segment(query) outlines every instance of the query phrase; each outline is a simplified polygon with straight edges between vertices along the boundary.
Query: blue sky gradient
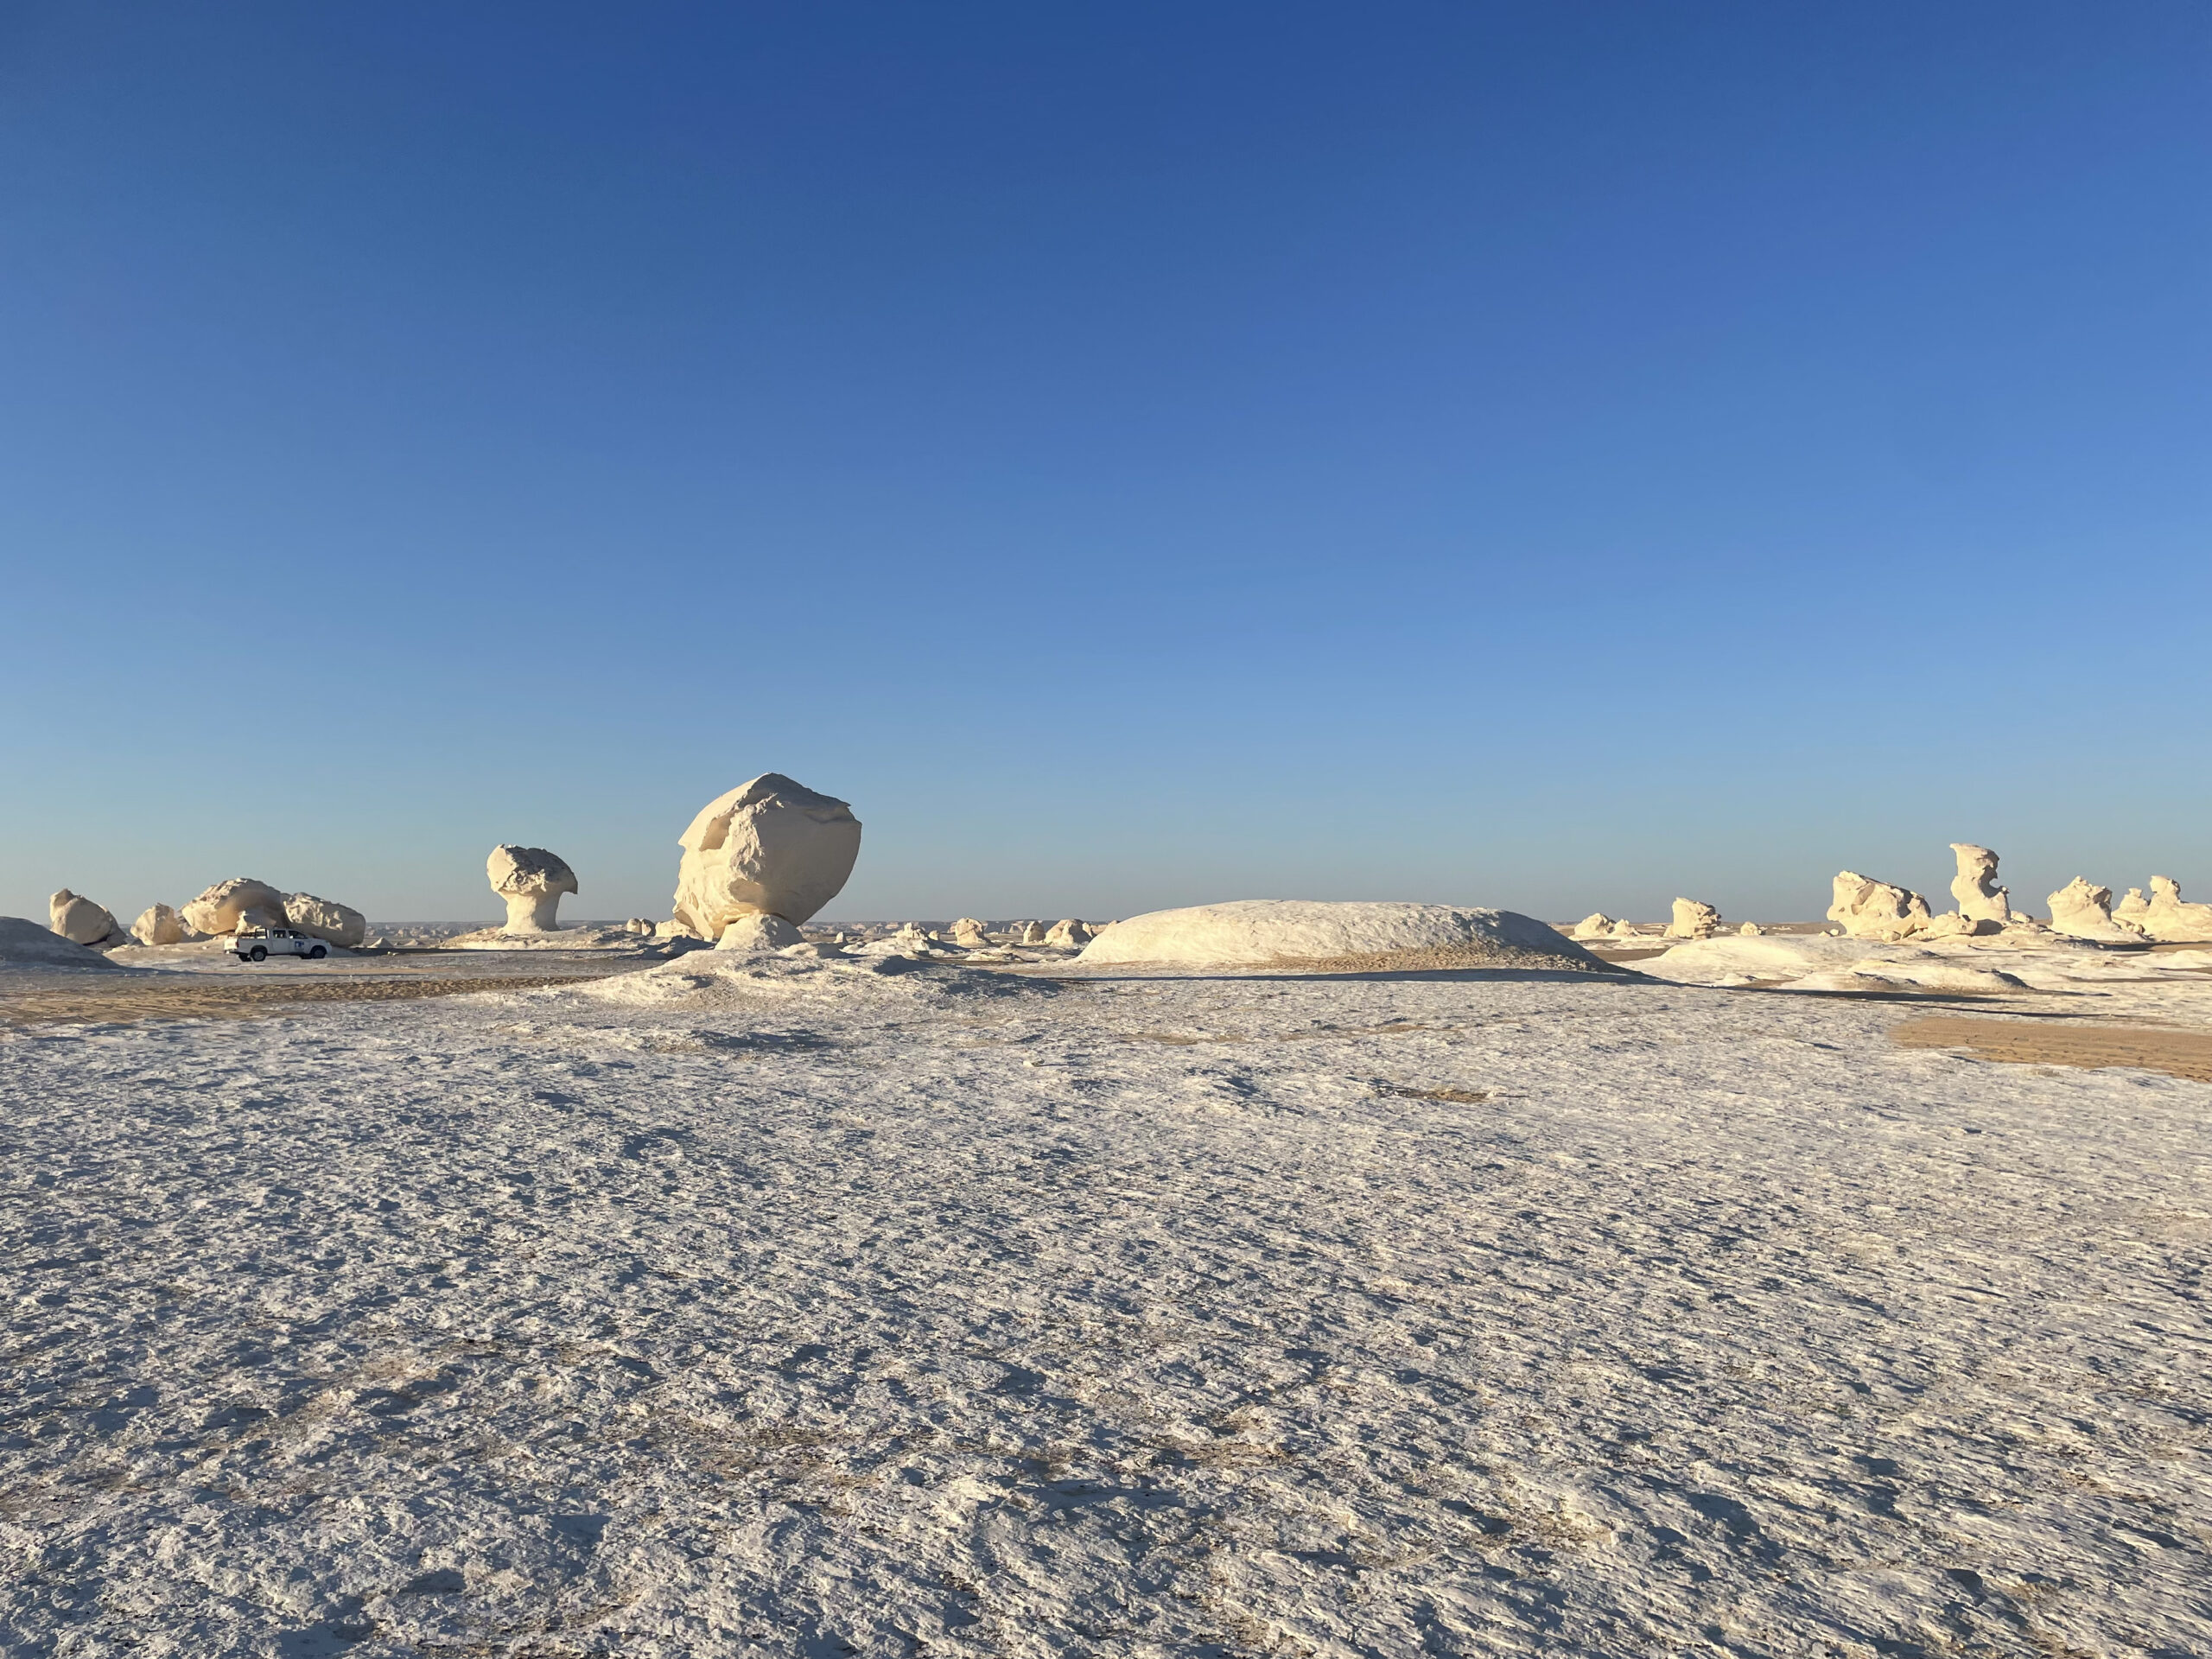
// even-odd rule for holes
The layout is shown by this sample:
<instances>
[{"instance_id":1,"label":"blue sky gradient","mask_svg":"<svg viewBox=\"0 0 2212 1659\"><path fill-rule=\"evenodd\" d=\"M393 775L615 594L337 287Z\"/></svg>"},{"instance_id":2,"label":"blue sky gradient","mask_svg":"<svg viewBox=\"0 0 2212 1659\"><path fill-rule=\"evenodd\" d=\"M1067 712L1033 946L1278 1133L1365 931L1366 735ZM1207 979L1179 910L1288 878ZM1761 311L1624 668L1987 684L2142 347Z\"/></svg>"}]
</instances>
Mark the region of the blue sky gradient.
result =
<instances>
[{"instance_id":1,"label":"blue sky gradient","mask_svg":"<svg viewBox=\"0 0 2212 1659\"><path fill-rule=\"evenodd\" d=\"M772 768L852 800L868 830L840 916L1105 915L1229 897L1415 898L1654 917L1680 892L1740 916L1815 917L1841 865L1942 893L1955 838L1989 842L2030 904L2075 873L2123 887L2161 870L2212 898L2212 518L2209 15L2201 5L1116 4L22 6L0 16L0 912L35 916L64 884L126 913L248 873L399 919L493 916L481 860L498 840L551 846L581 873L575 916L665 915L681 829L706 798Z\"/></svg>"}]
</instances>

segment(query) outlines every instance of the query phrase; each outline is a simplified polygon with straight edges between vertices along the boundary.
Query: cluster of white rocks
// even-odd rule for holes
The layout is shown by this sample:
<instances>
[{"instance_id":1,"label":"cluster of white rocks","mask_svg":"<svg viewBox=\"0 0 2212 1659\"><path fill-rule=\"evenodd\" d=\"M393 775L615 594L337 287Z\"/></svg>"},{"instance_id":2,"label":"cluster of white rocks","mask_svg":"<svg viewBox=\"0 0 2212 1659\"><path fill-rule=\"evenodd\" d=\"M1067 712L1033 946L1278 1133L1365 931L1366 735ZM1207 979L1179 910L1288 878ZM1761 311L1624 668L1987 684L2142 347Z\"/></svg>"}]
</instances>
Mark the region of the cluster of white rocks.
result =
<instances>
[{"instance_id":1,"label":"cluster of white rocks","mask_svg":"<svg viewBox=\"0 0 2212 1659\"><path fill-rule=\"evenodd\" d=\"M49 906L51 931L72 942L104 950L133 945L163 946L204 942L231 937L245 927L290 927L334 945L350 948L362 944L367 925L361 912L307 893L284 893L268 883L243 876L216 883L180 908L158 903L149 907L126 930L106 907L65 888L52 895Z\"/></svg>"},{"instance_id":2,"label":"cluster of white rocks","mask_svg":"<svg viewBox=\"0 0 2212 1659\"><path fill-rule=\"evenodd\" d=\"M1836 875L1828 917L1847 938L1885 941L1986 936L2011 932L2044 931L2101 943L2166 943L2212 941L2212 905L2183 901L2177 882L2164 874L2152 877L2150 897L2133 888L2116 909L2111 903L2111 890L2079 876L2048 897L2051 915L2048 926L2011 907L2008 890L1996 880L1999 856L1988 848L1972 843L1952 843L1958 869L1950 887L1956 909L1942 914L1933 914L1924 895L1847 870Z\"/></svg>"}]
</instances>

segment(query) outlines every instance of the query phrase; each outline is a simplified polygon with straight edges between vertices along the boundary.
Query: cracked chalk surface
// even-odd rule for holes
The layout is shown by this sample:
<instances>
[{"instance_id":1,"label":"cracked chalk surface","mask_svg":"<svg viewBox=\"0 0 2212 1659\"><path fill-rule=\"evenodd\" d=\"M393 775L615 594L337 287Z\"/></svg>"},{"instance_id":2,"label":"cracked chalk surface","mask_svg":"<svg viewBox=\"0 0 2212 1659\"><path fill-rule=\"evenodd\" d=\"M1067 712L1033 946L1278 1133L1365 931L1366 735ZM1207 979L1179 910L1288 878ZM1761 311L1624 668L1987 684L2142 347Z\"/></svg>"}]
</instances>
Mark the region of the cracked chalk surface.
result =
<instances>
[{"instance_id":1,"label":"cracked chalk surface","mask_svg":"<svg viewBox=\"0 0 2212 1659\"><path fill-rule=\"evenodd\" d=\"M8 1363L0 1418L0 1649L12 1655L1638 1655L2196 1654L2212 1650L2212 1383L2203 1274L2212 1236L2212 1085L2144 1072L1999 1065L1890 1042L1899 1005L1568 977L1021 982L957 969L696 968L694 959L582 988L316 1007L261 1020L0 1029Z\"/></svg>"}]
</instances>

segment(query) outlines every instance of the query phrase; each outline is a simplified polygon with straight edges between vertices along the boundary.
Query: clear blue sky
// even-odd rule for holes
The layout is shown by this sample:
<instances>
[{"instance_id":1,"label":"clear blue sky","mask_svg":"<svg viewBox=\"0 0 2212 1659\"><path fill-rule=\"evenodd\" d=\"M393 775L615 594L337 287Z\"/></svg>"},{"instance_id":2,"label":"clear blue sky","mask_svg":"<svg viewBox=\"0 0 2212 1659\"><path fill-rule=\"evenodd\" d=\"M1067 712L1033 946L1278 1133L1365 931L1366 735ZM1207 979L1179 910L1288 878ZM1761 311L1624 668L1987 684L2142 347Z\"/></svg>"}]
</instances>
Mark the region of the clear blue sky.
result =
<instances>
[{"instance_id":1,"label":"clear blue sky","mask_svg":"<svg viewBox=\"0 0 2212 1659\"><path fill-rule=\"evenodd\" d=\"M2211 15L2202 4L1501 4L60 5L0 12L0 912L34 915L66 884L124 912L246 873L409 919L495 915L481 861L503 839L552 847L582 874L573 916L665 915L681 829L708 798L771 768L854 801L868 840L836 916L1105 914L1234 896L1402 897L1654 916L1679 892L1742 916L1817 916L1840 865L1942 893L1952 839L1987 841L2031 903L2075 872L2120 886L2165 871L2212 899Z\"/></svg>"}]
</instances>

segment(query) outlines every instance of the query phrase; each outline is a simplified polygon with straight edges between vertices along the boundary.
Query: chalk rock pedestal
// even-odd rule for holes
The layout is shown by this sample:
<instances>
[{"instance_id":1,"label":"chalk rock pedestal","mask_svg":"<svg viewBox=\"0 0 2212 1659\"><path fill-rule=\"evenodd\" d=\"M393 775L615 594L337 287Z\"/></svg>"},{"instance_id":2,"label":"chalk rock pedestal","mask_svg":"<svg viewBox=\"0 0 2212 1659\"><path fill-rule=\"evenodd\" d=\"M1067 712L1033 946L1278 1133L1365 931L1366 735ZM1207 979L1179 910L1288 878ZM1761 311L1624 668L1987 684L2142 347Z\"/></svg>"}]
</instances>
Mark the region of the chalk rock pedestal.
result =
<instances>
[{"instance_id":1,"label":"chalk rock pedestal","mask_svg":"<svg viewBox=\"0 0 2212 1659\"><path fill-rule=\"evenodd\" d=\"M1840 924L1847 937L1895 941L1927 930L1932 919L1925 898L1920 893L1846 870L1834 878L1832 903L1827 912L1827 918Z\"/></svg>"},{"instance_id":2,"label":"chalk rock pedestal","mask_svg":"<svg viewBox=\"0 0 2212 1659\"><path fill-rule=\"evenodd\" d=\"M508 913L503 931L513 934L535 934L555 931L557 924L557 906L562 895L580 891L575 874L564 861L543 849L504 844L496 847L487 857L486 874L493 891L505 901Z\"/></svg>"},{"instance_id":3,"label":"chalk rock pedestal","mask_svg":"<svg viewBox=\"0 0 2212 1659\"><path fill-rule=\"evenodd\" d=\"M1723 919L1717 907L1702 902L1679 897L1673 901L1672 918L1663 936L1671 938L1701 939L1713 938Z\"/></svg>"},{"instance_id":4,"label":"chalk rock pedestal","mask_svg":"<svg viewBox=\"0 0 2212 1659\"><path fill-rule=\"evenodd\" d=\"M811 791L783 775L769 772L741 785L703 807L680 840L683 851L673 906L675 922L697 937L718 941L733 922L747 916L777 918L794 926L811 918L842 888L856 861L862 828L848 803Z\"/></svg>"},{"instance_id":5,"label":"chalk rock pedestal","mask_svg":"<svg viewBox=\"0 0 2212 1659\"><path fill-rule=\"evenodd\" d=\"M2004 926L2013 919L2009 905L2008 890L1994 881L1999 856L1988 848L1968 843L1951 843L1957 862L1957 872L1950 887L1960 915L1974 921L1990 921Z\"/></svg>"},{"instance_id":6,"label":"chalk rock pedestal","mask_svg":"<svg viewBox=\"0 0 2212 1659\"><path fill-rule=\"evenodd\" d=\"M778 915L748 914L735 918L724 928L714 948L718 951L731 951L758 955L776 953L804 942L798 929Z\"/></svg>"},{"instance_id":7,"label":"chalk rock pedestal","mask_svg":"<svg viewBox=\"0 0 2212 1659\"><path fill-rule=\"evenodd\" d=\"M282 893L271 885L251 878L235 878L214 885L182 907L185 924L200 933L211 936L229 936L247 926L279 927L289 925Z\"/></svg>"},{"instance_id":8,"label":"chalk rock pedestal","mask_svg":"<svg viewBox=\"0 0 2212 1659\"><path fill-rule=\"evenodd\" d=\"M123 931L109 910L65 888L50 895L49 908L52 932L79 945L95 945L111 939L123 943Z\"/></svg>"}]
</instances>

